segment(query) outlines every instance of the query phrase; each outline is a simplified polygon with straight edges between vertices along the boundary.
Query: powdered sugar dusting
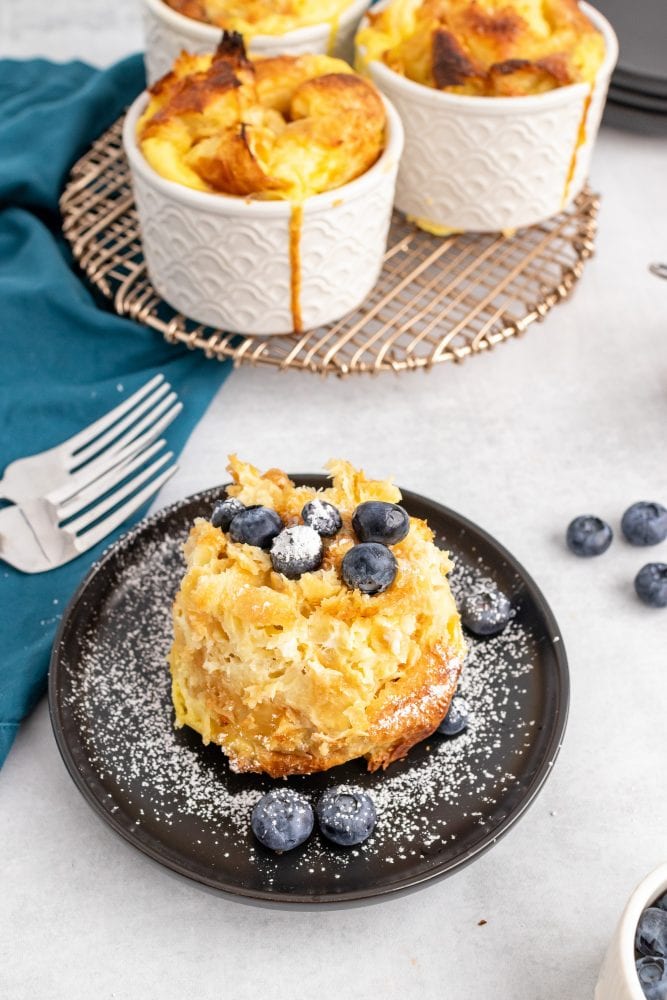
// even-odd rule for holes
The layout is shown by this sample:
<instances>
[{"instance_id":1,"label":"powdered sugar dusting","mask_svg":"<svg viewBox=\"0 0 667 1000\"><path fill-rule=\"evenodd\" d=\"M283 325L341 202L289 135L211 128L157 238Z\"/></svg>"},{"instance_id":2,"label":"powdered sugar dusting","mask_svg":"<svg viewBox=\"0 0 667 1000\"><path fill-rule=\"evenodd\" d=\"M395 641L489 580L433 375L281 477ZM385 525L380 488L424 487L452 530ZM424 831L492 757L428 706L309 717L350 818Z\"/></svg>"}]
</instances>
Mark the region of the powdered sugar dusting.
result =
<instances>
[{"instance_id":1,"label":"powdered sugar dusting","mask_svg":"<svg viewBox=\"0 0 667 1000\"><path fill-rule=\"evenodd\" d=\"M495 828L514 807L527 781L526 770L539 760L534 748L536 728L549 721L531 716L541 708L543 679L537 678L534 664L540 655L540 637L532 634L518 614L500 635L480 641L469 637L470 648L458 690L473 709L468 731L450 740L435 735L386 772L369 775L358 761L326 774L291 780L290 784L310 796L313 806L324 787L351 783L371 792L379 818L371 839L355 849L334 849L316 834L302 849L275 859L256 845L249 831L251 809L263 792L277 784L264 776L233 775L218 747L203 748L196 733L174 730L167 657L171 639L171 604L183 570L180 528L172 535L142 541L139 557L130 545L99 611L91 609L90 631L78 635L78 652L66 673L64 710L74 720L78 742L104 787L105 807L154 841L177 841L180 852L208 858L222 881L247 883L253 872L268 891L281 888L286 864L301 892L316 873L320 892L323 879L331 893L348 889L372 869L374 879L404 876L457 853L473 849L487 830ZM457 598L476 587L500 584L515 600L522 583L509 572L502 581L491 578L487 566L468 555L459 557L452 581Z\"/></svg>"}]
</instances>

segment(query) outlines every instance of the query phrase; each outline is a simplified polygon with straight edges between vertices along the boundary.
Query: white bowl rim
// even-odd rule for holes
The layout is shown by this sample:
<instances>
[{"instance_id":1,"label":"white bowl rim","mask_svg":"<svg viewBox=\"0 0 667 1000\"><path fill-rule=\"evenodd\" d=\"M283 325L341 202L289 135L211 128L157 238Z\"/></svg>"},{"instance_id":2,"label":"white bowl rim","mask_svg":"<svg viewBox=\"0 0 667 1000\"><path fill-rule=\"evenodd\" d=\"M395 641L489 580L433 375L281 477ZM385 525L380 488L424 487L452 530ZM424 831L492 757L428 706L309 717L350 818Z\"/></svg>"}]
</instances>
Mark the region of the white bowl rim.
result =
<instances>
[{"instance_id":1,"label":"white bowl rim","mask_svg":"<svg viewBox=\"0 0 667 1000\"><path fill-rule=\"evenodd\" d=\"M142 176L147 183L161 191L171 200L218 214L255 217L290 217L293 202L287 200L255 200L239 196L201 191L162 177L149 163L143 155L136 138L136 123L148 101L148 91L144 91L134 101L127 112L123 127L123 145L132 169ZM304 210L310 213L328 210L332 207L332 199L344 201L374 187L378 175L391 169L394 160L397 167L403 149L404 133L400 117L390 101L381 94L387 115L388 135L383 152L375 163L360 176L337 188L305 198L302 203Z\"/></svg>"},{"instance_id":2,"label":"white bowl rim","mask_svg":"<svg viewBox=\"0 0 667 1000\"><path fill-rule=\"evenodd\" d=\"M493 97L455 94L429 87L411 80L398 73L379 60L372 60L367 64L374 77L411 96L422 104L438 105L462 111L487 115L491 113L504 114L511 110L519 113L542 110L563 105L583 97L590 91L590 85L585 82L567 85L539 94L504 97ZM611 24L599 11L583 0L578 5L603 36L605 44L605 56L596 76L596 80L609 78L618 58L619 45L617 37ZM383 9L392 0L383 0L375 6L375 11ZM364 48L359 46L360 55L364 58Z\"/></svg>"},{"instance_id":3,"label":"white bowl rim","mask_svg":"<svg viewBox=\"0 0 667 1000\"><path fill-rule=\"evenodd\" d=\"M202 22L182 14L170 7L162 0L143 0L145 6L158 18L180 33L202 42L209 42L214 48L220 39L222 28ZM314 40L321 34L323 28L331 31L331 25L327 21L302 27L278 35L257 35L248 40L248 47L254 46L257 50L264 47L275 47L278 40L286 45L304 43ZM351 0L348 7L341 13L338 23L343 27L350 23L356 15L360 15L367 9L369 0Z\"/></svg>"},{"instance_id":4,"label":"white bowl rim","mask_svg":"<svg viewBox=\"0 0 667 1000\"><path fill-rule=\"evenodd\" d=\"M636 887L630 896L621 917L617 933L620 953L619 957L625 971L627 982L631 989L633 1000L645 1000L645 996L641 988L635 967L634 944L637 925L642 912L659 896L667 890L667 861L649 873Z\"/></svg>"}]
</instances>

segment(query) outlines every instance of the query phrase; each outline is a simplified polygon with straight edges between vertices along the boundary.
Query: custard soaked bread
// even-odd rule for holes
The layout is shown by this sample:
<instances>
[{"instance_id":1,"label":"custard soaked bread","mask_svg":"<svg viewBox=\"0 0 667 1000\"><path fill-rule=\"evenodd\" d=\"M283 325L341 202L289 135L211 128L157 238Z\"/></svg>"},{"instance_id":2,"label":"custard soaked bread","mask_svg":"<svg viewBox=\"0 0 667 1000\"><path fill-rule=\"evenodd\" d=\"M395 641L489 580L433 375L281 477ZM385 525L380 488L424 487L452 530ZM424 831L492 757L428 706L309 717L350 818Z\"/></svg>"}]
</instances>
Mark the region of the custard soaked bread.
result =
<instances>
[{"instance_id":1,"label":"custard soaked bread","mask_svg":"<svg viewBox=\"0 0 667 1000\"><path fill-rule=\"evenodd\" d=\"M229 467L234 483L227 491L238 503L209 520L197 519L185 547L187 569L174 605L174 640L170 658L177 726L188 725L223 748L235 770L266 772L274 777L320 771L363 755L371 771L389 765L434 731L446 713L458 681L465 650L459 617L447 578L452 565L447 553L436 547L426 522L406 515L398 505L401 492L389 481L372 481L345 461L330 462L331 486L322 491L295 486L283 471L274 469L264 474L233 457ZM401 510L406 526L384 545L359 541L361 518L352 516L368 500L392 517ZM343 557L350 552L362 556L382 549L395 565L393 578L383 579L375 589L367 585L375 564ZM291 545L297 571L291 579L284 561ZM321 541L313 547L304 543L318 528ZM328 517L332 507L341 515L337 522Z\"/></svg>"},{"instance_id":2,"label":"custard soaked bread","mask_svg":"<svg viewBox=\"0 0 667 1000\"><path fill-rule=\"evenodd\" d=\"M152 86L148 105L137 126L137 136L142 152L152 167L165 178L202 191L265 199L297 200L342 186L367 171L383 153L385 138L385 110L381 97L372 84L355 74L346 62L323 55L284 56L255 60L247 59L241 37L227 32L214 55L180 55L171 72Z\"/></svg>"},{"instance_id":3,"label":"custard soaked bread","mask_svg":"<svg viewBox=\"0 0 667 1000\"><path fill-rule=\"evenodd\" d=\"M420 84L454 93L482 96L521 96L540 93L573 83L594 81L605 54L604 39L574 0L392 0L383 10L368 15L369 24L357 35L357 44L364 49L363 62L382 61L393 70Z\"/></svg>"}]
</instances>

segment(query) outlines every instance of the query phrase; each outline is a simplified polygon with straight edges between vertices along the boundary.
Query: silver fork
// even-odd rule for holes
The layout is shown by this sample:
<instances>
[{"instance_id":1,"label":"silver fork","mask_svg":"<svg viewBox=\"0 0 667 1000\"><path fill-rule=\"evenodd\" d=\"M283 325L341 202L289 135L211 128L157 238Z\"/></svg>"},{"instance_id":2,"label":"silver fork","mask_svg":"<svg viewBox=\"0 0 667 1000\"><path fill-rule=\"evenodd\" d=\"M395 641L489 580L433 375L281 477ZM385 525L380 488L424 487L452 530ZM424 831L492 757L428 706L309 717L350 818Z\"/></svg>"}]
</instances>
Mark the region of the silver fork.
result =
<instances>
[{"instance_id":1,"label":"silver fork","mask_svg":"<svg viewBox=\"0 0 667 1000\"><path fill-rule=\"evenodd\" d=\"M20 506L9 506L0 511L0 558L27 574L43 572L67 563L95 545L118 527L160 489L177 469L176 463L164 470L165 465L174 455L167 451L144 469L145 463L162 449L165 442L160 440L72 495L71 483L51 491L46 497L28 500Z\"/></svg>"},{"instance_id":2,"label":"silver fork","mask_svg":"<svg viewBox=\"0 0 667 1000\"><path fill-rule=\"evenodd\" d=\"M157 438L179 413L183 406L160 373L108 413L61 444L40 453L14 461L7 466L0 482L0 498L22 503L43 496L49 491L71 483L78 490L126 462Z\"/></svg>"}]
</instances>

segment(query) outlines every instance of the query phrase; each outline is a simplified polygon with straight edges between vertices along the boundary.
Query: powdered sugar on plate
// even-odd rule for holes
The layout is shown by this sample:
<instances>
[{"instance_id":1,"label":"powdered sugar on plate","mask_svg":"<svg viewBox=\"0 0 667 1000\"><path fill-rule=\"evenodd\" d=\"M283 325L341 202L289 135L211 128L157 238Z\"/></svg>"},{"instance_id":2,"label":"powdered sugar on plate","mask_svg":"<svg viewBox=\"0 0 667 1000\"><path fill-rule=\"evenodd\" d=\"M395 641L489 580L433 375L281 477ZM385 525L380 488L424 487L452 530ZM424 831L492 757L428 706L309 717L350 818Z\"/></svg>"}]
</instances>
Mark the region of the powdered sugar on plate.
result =
<instances>
[{"instance_id":1,"label":"powdered sugar on plate","mask_svg":"<svg viewBox=\"0 0 667 1000\"><path fill-rule=\"evenodd\" d=\"M232 774L219 747L203 747L197 733L174 729L167 656L171 639L171 604L183 570L181 547L189 520L163 512L163 532L133 533L119 549L99 593L82 594L69 636L64 633L58 667L60 709L70 751L90 769L92 794L128 837L171 864L174 857L192 876L232 890L270 897L293 892L320 898L330 895L415 880L439 866L449 866L492 840L531 793L537 770L549 767L557 749L547 738L558 693L546 671L545 649L550 657L554 636L545 636L520 575L505 562L492 571L462 534L451 584L457 597L481 585L500 584L513 599L516 615L502 634L480 641L468 636L470 646L459 689L473 710L468 731L452 739L433 736L384 773L368 774L359 760L321 775L290 779L290 784L310 797L313 805L323 789L339 783L362 786L373 796L379 819L370 841L353 849L335 849L316 833L304 847L277 859L258 846L250 833L250 813L259 796L277 783L264 776Z\"/></svg>"}]
</instances>

